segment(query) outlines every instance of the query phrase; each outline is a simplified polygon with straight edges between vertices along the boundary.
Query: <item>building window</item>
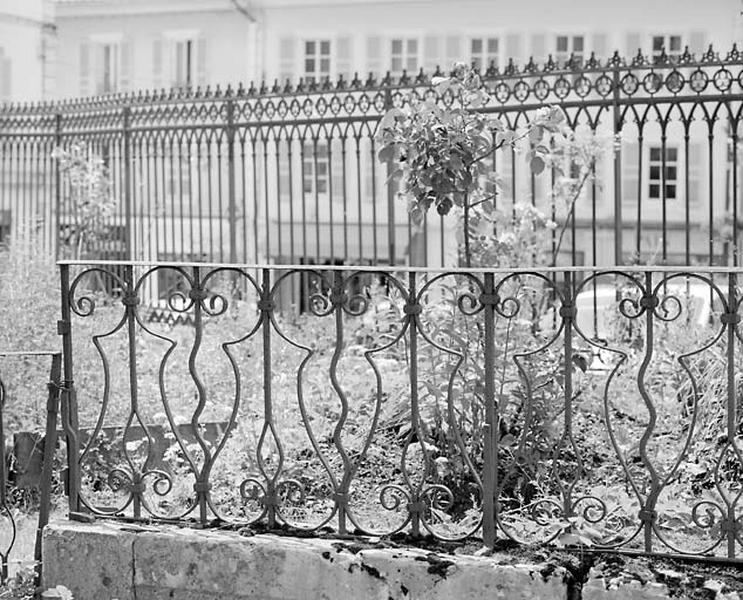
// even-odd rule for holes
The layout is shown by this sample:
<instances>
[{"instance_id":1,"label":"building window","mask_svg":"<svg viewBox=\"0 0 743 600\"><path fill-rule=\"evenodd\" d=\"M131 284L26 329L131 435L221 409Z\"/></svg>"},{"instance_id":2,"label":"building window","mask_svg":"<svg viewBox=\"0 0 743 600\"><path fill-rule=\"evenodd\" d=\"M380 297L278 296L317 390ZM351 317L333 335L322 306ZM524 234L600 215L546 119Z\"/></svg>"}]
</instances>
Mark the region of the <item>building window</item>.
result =
<instances>
[{"instance_id":1,"label":"building window","mask_svg":"<svg viewBox=\"0 0 743 600\"><path fill-rule=\"evenodd\" d=\"M316 143L305 143L303 157L303 189L305 194L327 194L329 182L329 162L327 142L318 142Z\"/></svg>"},{"instance_id":2,"label":"building window","mask_svg":"<svg viewBox=\"0 0 743 600\"><path fill-rule=\"evenodd\" d=\"M0 100L10 100L12 95L11 84L11 62L10 57L4 55L4 49L0 46Z\"/></svg>"},{"instance_id":3,"label":"building window","mask_svg":"<svg viewBox=\"0 0 743 600\"><path fill-rule=\"evenodd\" d=\"M396 76L401 76L404 69L409 74L418 72L419 66L419 47L418 40L414 38L397 38L391 40L391 50L390 54L391 60L391 73Z\"/></svg>"},{"instance_id":4,"label":"building window","mask_svg":"<svg viewBox=\"0 0 743 600\"><path fill-rule=\"evenodd\" d=\"M659 63L663 51L665 50L666 56L671 60L675 61L679 59L682 51L682 39L680 35L656 35L652 37L652 51L651 56L653 64Z\"/></svg>"},{"instance_id":5,"label":"building window","mask_svg":"<svg viewBox=\"0 0 743 600\"><path fill-rule=\"evenodd\" d=\"M173 63L172 83L174 87L185 87L192 86L195 81L195 70L194 66L195 44L192 39L184 39L173 41Z\"/></svg>"},{"instance_id":6,"label":"building window","mask_svg":"<svg viewBox=\"0 0 743 600\"><path fill-rule=\"evenodd\" d=\"M119 60L119 43L101 43L98 47L98 63L99 67L97 71L96 84L96 93L99 94L113 93L119 90L120 83Z\"/></svg>"},{"instance_id":7,"label":"building window","mask_svg":"<svg viewBox=\"0 0 743 600\"><path fill-rule=\"evenodd\" d=\"M491 65L498 66L499 62L499 40L495 37L487 37L485 38L473 38L470 45L471 61L473 67L480 71L486 71Z\"/></svg>"},{"instance_id":8,"label":"building window","mask_svg":"<svg viewBox=\"0 0 743 600\"><path fill-rule=\"evenodd\" d=\"M564 65L572 55L575 66L581 66L584 59L585 51L584 36L580 35L569 36L565 35L560 35L556 37L556 43L555 56L559 65Z\"/></svg>"},{"instance_id":9,"label":"building window","mask_svg":"<svg viewBox=\"0 0 743 600\"><path fill-rule=\"evenodd\" d=\"M331 71L331 42L328 40L310 40L305 42L304 71L304 77L306 82L320 82L330 77Z\"/></svg>"},{"instance_id":10,"label":"building window","mask_svg":"<svg viewBox=\"0 0 743 600\"><path fill-rule=\"evenodd\" d=\"M661 147L650 147L649 174L649 199L660 199L665 198L671 200L676 199L678 184L677 180L678 166L678 149L674 147L665 147L665 182L663 178L663 152ZM665 183L665 197L663 194L663 186Z\"/></svg>"}]
</instances>

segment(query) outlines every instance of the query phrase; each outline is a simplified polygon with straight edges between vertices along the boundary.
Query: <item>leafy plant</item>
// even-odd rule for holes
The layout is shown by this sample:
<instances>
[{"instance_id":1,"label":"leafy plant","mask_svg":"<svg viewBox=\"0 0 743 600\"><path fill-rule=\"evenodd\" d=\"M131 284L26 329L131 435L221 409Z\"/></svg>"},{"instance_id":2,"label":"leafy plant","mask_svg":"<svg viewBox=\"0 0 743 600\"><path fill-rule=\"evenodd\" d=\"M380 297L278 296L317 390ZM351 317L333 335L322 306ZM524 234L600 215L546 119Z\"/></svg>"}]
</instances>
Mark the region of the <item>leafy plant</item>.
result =
<instances>
[{"instance_id":1,"label":"leafy plant","mask_svg":"<svg viewBox=\"0 0 743 600\"><path fill-rule=\"evenodd\" d=\"M65 176L70 197L69 200L73 210L71 216L74 221L66 241L72 252L72 257L78 259L88 256L97 242L106 238L109 233L108 220L115 208L115 201L112 182L108 168L102 158L91 153L89 149L80 144L74 143L68 148L56 147L51 154L59 163L61 173Z\"/></svg>"}]
</instances>

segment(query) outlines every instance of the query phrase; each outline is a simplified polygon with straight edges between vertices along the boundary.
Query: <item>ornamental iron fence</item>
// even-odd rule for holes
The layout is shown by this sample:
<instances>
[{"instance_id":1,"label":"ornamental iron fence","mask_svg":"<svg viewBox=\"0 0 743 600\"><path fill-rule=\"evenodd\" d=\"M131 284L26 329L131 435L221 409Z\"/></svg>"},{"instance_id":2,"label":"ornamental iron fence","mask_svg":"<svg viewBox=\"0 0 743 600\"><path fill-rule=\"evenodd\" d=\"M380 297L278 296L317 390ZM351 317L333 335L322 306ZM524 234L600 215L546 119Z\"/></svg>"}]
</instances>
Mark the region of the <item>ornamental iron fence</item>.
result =
<instances>
[{"instance_id":1,"label":"ornamental iron fence","mask_svg":"<svg viewBox=\"0 0 743 600\"><path fill-rule=\"evenodd\" d=\"M425 73L416 76L303 84L148 92L30 105L5 105L0 111L0 237L38 230L47 249L63 258L81 258L283 264L404 264L423 266L453 266L457 251L450 221L430 214L421 230L411 224L396 183L385 180L390 166L377 162L375 133L383 113L416 98L452 102L450 95L436 96ZM568 220L568 233L562 249L552 237L553 250L562 252L559 264L595 266L622 264L738 265L739 238L739 135L743 57L735 47L722 57L710 49L699 57L691 54L599 58L517 67L511 62L503 72L491 67L482 76L493 97L481 110L501 116L510 127L520 127L534 110L549 105L561 105L574 129L622 139L614 151L596 166L596 176L571 213L552 196L556 171L534 176L518 151L499 149L487 161L503 175L504 189L495 204L506 212L516 201L532 202L557 222ZM91 230L90 205L72 193L69 180L52 155L55 148L74 149L101 160L110 174L114 202L101 217L105 227Z\"/></svg>"},{"instance_id":2,"label":"ornamental iron fence","mask_svg":"<svg viewBox=\"0 0 743 600\"><path fill-rule=\"evenodd\" d=\"M209 526L351 534L428 536L453 542L479 536L492 548L502 540L672 554L740 556L741 548L741 299L738 271L724 268L626 267L603 271L562 268L502 270L327 267L177 263L158 264L61 261L64 369L68 403L69 509L107 518L178 522ZM150 323L145 317L146 290L166 270L180 283L167 299L171 311L190 316L191 326ZM307 291L305 314L280 310L291 294L291 284ZM211 421L224 424L216 435L205 433ZM101 289L118 290L113 298Z\"/></svg>"}]
</instances>

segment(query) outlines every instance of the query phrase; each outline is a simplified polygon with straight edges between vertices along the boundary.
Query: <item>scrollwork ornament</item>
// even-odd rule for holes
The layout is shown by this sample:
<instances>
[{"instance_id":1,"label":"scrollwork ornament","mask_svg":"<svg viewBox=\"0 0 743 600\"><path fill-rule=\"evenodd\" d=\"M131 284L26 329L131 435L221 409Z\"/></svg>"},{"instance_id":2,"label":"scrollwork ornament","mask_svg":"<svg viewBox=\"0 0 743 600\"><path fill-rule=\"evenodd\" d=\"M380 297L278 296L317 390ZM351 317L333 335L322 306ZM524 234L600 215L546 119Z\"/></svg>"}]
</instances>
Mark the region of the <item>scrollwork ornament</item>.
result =
<instances>
[{"instance_id":1,"label":"scrollwork ornament","mask_svg":"<svg viewBox=\"0 0 743 600\"><path fill-rule=\"evenodd\" d=\"M70 304L71 310L77 315L81 317L88 317L94 313L96 306L95 300L91 296L84 295L76 299L71 299Z\"/></svg>"},{"instance_id":2,"label":"scrollwork ornament","mask_svg":"<svg viewBox=\"0 0 743 600\"><path fill-rule=\"evenodd\" d=\"M108 473L107 480L107 484L112 491L117 492L131 488L133 481L131 474L121 468L114 468Z\"/></svg>"},{"instance_id":3,"label":"scrollwork ornament","mask_svg":"<svg viewBox=\"0 0 743 600\"><path fill-rule=\"evenodd\" d=\"M446 511L452 508L454 504L454 496L452 492L447 486L440 484L436 484L425 487L421 495L422 498L428 500L431 509L439 511Z\"/></svg>"},{"instance_id":4,"label":"scrollwork ornament","mask_svg":"<svg viewBox=\"0 0 743 600\"><path fill-rule=\"evenodd\" d=\"M682 304L678 297L674 295L669 294L663 296L657 307L654 308L653 313L659 320L666 322L671 322L676 320L681 314L683 309Z\"/></svg>"},{"instance_id":5,"label":"scrollwork ornament","mask_svg":"<svg viewBox=\"0 0 743 600\"><path fill-rule=\"evenodd\" d=\"M710 529L725 519L725 511L718 503L708 499L704 499L694 504L692 508L691 515L693 523L698 527L702 529ZM715 518L714 512L719 513L720 517L718 521Z\"/></svg>"},{"instance_id":6,"label":"scrollwork ornament","mask_svg":"<svg viewBox=\"0 0 743 600\"><path fill-rule=\"evenodd\" d=\"M309 309L312 314L318 317L323 317L329 315L334 309L333 305L328 297L321 293L317 292L310 295L309 300Z\"/></svg>"},{"instance_id":7,"label":"scrollwork ornament","mask_svg":"<svg viewBox=\"0 0 743 600\"><path fill-rule=\"evenodd\" d=\"M381 506L388 511L395 511L399 510L403 503L407 504L412 500L408 490L401 486L396 484L386 484L380 491L379 498Z\"/></svg>"},{"instance_id":8,"label":"scrollwork ornament","mask_svg":"<svg viewBox=\"0 0 743 600\"><path fill-rule=\"evenodd\" d=\"M369 302L368 298L362 292L348 297L345 303L342 305L344 312L351 316L362 316L368 310Z\"/></svg>"},{"instance_id":9,"label":"scrollwork ornament","mask_svg":"<svg viewBox=\"0 0 743 600\"><path fill-rule=\"evenodd\" d=\"M204 298L200 302L200 304L205 313L210 316L215 317L222 315L229 309L229 302L226 297L220 294L214 294L208 299L207 303Z\"/></svg>"},{"instance_id":10,"label":"scrollwork ornament","mask_svg":"<svg viewBox=\"0 0 743 600\"><path fill-rule=\"evenodd\" d=\"M307 495L306 487L299 481L295 479L286 479L279 482L276 487L277 496L282 497L284 503L289 503L302 504L305 502Z\"/></svg>"},{"instance_id":11,"label":"scrollwork ornament","mask_svg":"<svg viewBox=\"0 0 743 600\"><path fill-rule=\"evenodd\" d=\"M587 495L579 498L572 504L572 512L578 515L587 522L593 524L599 523L607 517L608 511L606 503L601 499L595 496Z\"/></svg>"},{"instance_id":12,"label":"scrollwork ornament","mask_svg":"<svg viewBox=\"0 0 743 600\"><path fill-rule=\"evenodd\" d=\"M506 319L511 319L517 316L521 309L521 302L516 297L508 296L510 297L501 298L499 302L495 306L495 311L501 316Z\"/></svg>"},{"instance_id":13,"label":"scrollwork ornament","mask_svg":"<svg viewBox=\"0 0 743 600\"><path fill-rule=\"evenodd\" d=\"M267 494L266 490L262 482L258 479L254 477L249 477L241 482L239 489L240 496L244 502L252 501L256 501L260 502Z\"/></svg>"},{"instance_id":14,"label":"scrollwork ornament","mask_svg":"<svg viewBox=\"0 0 743 600\"><path fill-rule=\"evenodd\" d=\"M640 303L636 298L625 297L620 300L618 310L625 318L632 319L636 319L643 315L646 309Z\"/></svg>"},{"instance_id":15,"label":"scrollwork ornament","mask_svg":"<svg viewBox=\"0 0 743 600\"><path fill-rule=\"evenodd\" d=\"M142 480L152 477L153 479L152 484L152 489L155 494L161 497L167 496L173 490L173 480L170 474L162 470L152 469L143 474Z\"/></svg>"},{"instance_id":16,"label":"scrollwork ornament","mask_svg":"<svg viewBox=\"0 0 743 600\"><path fill-rule=\"evenodd\" d=\"M529 516L536 524L543 526L548 526L552 524L563 516L563 510L561 505L554 500L549 498L545 498L537 501L532 504L529 510Z\"/></svg>"},{"instance_id":17,"label":"scrollwork ornament","mask_svg":"<svg viewBox=\"0 0 743 600\"><path fill-rule=\"evenodd\" d=\"M457 299L457 306L461 313L467 316L473 316L483 310L484 305L476 295L468 291L460 294Z\"/></svg>"},{"instance_id":18,"label":"scrollwork ornament","mask_svg":"<svg viewBox=\"0 0 743 600\"><path fill-rule=\"evenodd\" d=\"M174 290L168 294L167 301L168 308L173 311L179 313L186 313L194 306L194 300L190 298L187 294L179 290Z\"/></svg>"}]
</instances>

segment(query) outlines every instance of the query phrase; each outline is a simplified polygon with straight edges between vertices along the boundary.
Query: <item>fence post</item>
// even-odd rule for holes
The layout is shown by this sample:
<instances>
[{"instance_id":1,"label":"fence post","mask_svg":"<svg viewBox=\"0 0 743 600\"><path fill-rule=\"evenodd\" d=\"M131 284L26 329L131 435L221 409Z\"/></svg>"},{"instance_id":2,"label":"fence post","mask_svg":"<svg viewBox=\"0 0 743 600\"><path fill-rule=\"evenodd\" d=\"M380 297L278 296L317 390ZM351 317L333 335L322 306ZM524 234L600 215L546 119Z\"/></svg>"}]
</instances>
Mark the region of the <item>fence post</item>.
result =
<instances>
[{"instance_id":1,"label":"fence post","mask_svg":"<svg viewBox=\"0 0 743 600\"><path fill-rule=\"evenodd\" d=\"M614 158L614 244L615 265L623 265L623 227L622 204L622 166L621 145L615 149ZM612 104L613 108L613 132L615 140L621 132L622 126L622 117L620 112L619 95L619 88L620 84L619 73L619 64L614 64L612 68L613 74L613 100Z\"/></svg>"},{"instance_id":2,"label":"fence post","mask_svg":"<svg viewBox=\"0 0 743 600\"><path fill-rule=\"evenodd\" d=\"M387 211L388 227L388 254L389 264L393 266L396 264L396 246L395 239L396 235L395 216L395 183L391 176L394 171L394 162L391 157L386 160L387 186L387 201L388 207ZM392 96L389 87L386 86L384 100L384 110L385 114L393 107ZM372 157L373 161L377 157Z\"/></svg>"},{"instance_id":3,"label":"fence post","mask_svg":"<svg viewBox=\"0 0 743 600\"><path fill-rule=\"evenodd\" d=\"M34 554L37 586L41 584L42 537L43 528L48 524L51 499L51 488L53 469L53 462L57 440L57 422L60 393L62 389L61 380L62 357L60 353L53 353L48 388L46 430L44 441L42 472L40 484L40 500L38 524ZM0 430L0 441L3 434Z\"/></svg>"},{"instance_id":4,"label":"fence post","mask_svg":"<svg viewBox=\"0 0 743 600\"><path fill-rule=\"evenodd\" d=\"M483 515L483 543L490 548L494 548L496 537L496 520L497 502L496 498L497 476L497 407L495 399L495 369L494 360L495 342L494 329L495 325L494 316L496 301L493 272L484 274L484 290L480 300L483 305L484 317L484 362L486 423L484 429Z\"/></svg>"},{"instance_id":5,"label":"fence post","mask_svg":"<svg viewBox=\"0 0 743 600\"><path fill-rule=\"evenodd\" d=\"M131 111L129 106L125 104L122 108L124 155L124 192L125 214L125 260L133 260L133 246L131 237L133 230L133 208L131 194L131 126L130 121Z\"/></svg>"},{"instance_id":6,"label":"fence post","mask_svg":"<svg viewBox=\"0 0 743 600\"><path fill-rule=\"evenodd\" d=\"M226 100L227 124L226 131L227 141L228 163L228 215L229 241L230 247L229 251L230 263L234 264L237 262L236 233L236 226L237 216L235 192L235 155L234 140L235 136L234 113L234 101L231 97Z\"/></svg>"},{"instance_id":7,"label":"fence post","mask_svg":"<svg viewBox=\"0 0 743 600\"><path fill-rule=\"evenodd\" d=\"M68 464L67 483L70 512L77 512L79 508L79 491L80 486L79 465L79 428L73 376L73 365L71 323L70 284L69 265L63 264L60 268L61 296L61 309L62 319L58 321L58 334L62 336L63 360L63 383L61 408L63 428L66 436L67 456Z\"/></svg>"}]
</instances>

